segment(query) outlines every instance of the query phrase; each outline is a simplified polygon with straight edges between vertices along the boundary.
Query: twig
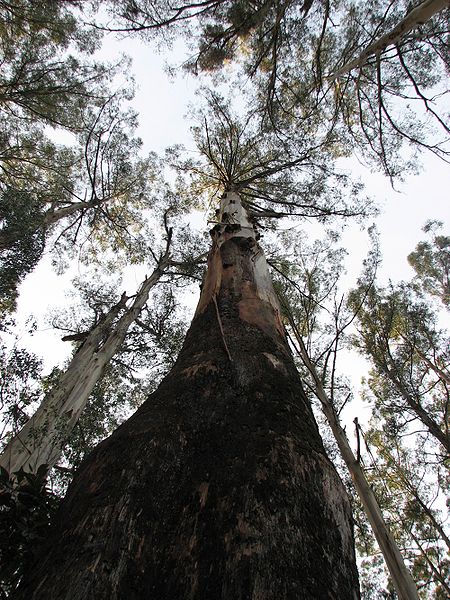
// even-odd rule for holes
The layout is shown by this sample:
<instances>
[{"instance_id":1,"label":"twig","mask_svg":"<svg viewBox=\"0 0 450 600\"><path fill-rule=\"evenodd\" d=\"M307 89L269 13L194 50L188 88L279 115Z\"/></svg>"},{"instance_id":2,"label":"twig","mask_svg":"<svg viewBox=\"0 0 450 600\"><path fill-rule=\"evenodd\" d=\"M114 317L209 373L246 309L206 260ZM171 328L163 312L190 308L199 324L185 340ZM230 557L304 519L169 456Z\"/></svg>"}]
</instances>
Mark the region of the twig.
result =
<instances>
[{"instance_id":1,"label":"twig","mask_svg":"<svg viewBox=\"0 0 450 600\"><path fill-rule=\"evenodd\" d=\"M226 342L224 331L219 311L216 297L217 296L213 295L213 301L215 306L217 318L222 337L224 346L230 362L233 362L229 349Z\"/></svg>"}]
</instances>

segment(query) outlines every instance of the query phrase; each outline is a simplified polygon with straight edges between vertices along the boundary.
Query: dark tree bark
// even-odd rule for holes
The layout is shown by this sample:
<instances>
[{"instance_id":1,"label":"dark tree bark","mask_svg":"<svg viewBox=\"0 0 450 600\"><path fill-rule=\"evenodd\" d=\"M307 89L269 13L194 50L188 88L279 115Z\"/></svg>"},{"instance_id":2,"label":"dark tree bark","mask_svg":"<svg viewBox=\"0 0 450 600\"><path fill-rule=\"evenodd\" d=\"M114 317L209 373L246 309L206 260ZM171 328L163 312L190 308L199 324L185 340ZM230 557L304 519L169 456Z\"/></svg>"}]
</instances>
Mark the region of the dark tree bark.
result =
<instances>
[{"instance_id":1,"label":"dark tree bark","mask_svg":"<svg viewBox=\"0 0 450 600\"><path fill-rule=\"evenodd\" d=\"M53 533L41 558L15 598L51 600L211 600L358 599L359 595L349 500L341 481L325 453L314 418L288 348L264 258L235 193L228 193L222 207L222 222L212 230L213 244L199 305L178 360L160 387L123 426L94 450L80 468L61 507Z\"/></svg>"}]
</instances>

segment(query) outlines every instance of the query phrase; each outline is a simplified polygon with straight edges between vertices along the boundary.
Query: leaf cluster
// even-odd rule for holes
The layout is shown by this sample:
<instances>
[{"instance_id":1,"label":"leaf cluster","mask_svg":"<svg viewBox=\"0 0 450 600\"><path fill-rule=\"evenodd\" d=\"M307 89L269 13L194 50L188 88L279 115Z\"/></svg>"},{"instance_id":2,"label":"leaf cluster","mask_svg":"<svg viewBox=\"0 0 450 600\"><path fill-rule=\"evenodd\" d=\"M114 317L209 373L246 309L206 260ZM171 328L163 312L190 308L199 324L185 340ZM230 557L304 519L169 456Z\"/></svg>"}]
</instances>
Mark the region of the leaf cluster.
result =
<instances>
[{"instance_id":1,"label":"leaf cluster","mask_svg":"<svg viewBox=\"0 0 450 600\"><path fill-rule=\"evenodd\" d=\"M39 545L47 538L50 525L50 521L60 501L45 485L45 467L35 474L26 473L22 470L11 476L4 468L0 466L0 592L3 598L8 597L15 590L37 556Z\"/></svg>"}]
</instances>

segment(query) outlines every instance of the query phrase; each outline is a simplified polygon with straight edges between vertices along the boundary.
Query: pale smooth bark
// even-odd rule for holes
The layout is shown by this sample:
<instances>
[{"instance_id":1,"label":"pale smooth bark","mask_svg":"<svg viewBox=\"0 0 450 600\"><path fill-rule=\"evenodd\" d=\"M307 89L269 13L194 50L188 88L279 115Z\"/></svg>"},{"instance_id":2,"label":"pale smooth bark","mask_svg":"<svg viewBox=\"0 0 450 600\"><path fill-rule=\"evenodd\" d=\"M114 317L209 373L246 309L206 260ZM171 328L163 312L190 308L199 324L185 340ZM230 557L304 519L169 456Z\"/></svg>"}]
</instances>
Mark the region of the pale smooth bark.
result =
<instances>
[{"instance_id":1,"label":"pale smooth bark","mask_svg":"<svg viewBox=\"0 0 450 600\"><path fill-rule=\"evenodd\" d=\"M124 294L119 302L109 310L105 318L90 331L85 340L73 357L67 369L62 375L56 385L44 399L38 409L17 434L9 441L0 457L0 465L12 474L22 469L27 472L35 472L44 464L48 470L56 464L71 432L77 423L95 385L101 378L107 365L120 348L131 325L135 320L148 299L150 290L156 285L170 263L169 250L170 238L166 250L157 267L150 276L145 279L137 293L131 306L127 308L126 303L129 298ZM123 310L122 317L118 318Z\"/></svg>"},{"instance_id":2,"label":"pale smooth bark","mask_svg":"<svg viewBox=\"0 0 450 600\"><path fill-rule=\"evenodd\" d=\"M393 29L370 44L365 49L357 58L347 63L334 73L326 78L332 80L336 79L344 75L357 68L361 68L372 55L381 54L388 46L396 44L408 33L427 21L436 14L450 5L450 0L425 0L421 4L409 12Z\"/></svg>"},{"instance_id":3,"label":"pale smooth bark","mask_svg":"<svg viewBox=\"0 0 450 600\"><path fill-rule=\"evenodd\" d=\"M76 202L62 207L55 210L50 210L45 213L43 221L44 227L47 227L66 217L83 210L97 207L102 204L109 202L113 197L108 197L100 200L82 201Z\"/></svg>"},{"instance_id":4,"label":"pale smooth bark","mask_svg":"<svg viewBox=\"0 0 450 600\"><path fill-rule=\"evenodd\" d=\"M419 600L416 585L404 563L403 558L393 537L384 519L379 505L360 464L353 452L333 406L324 389L314 365L310 359L306 348L301 337L293 326L294 334L299 347L298 351L301 358L314 380L315 392L321 403L323 411L331 428L341 454L352 478L354 485L362 504L391 576L394 585L400 600Z\"/></svg>"},{"instance_id":5,"label":"pale smooth bark","mask_svg":"<svg viewBox=\"0 0 450 600\"><path fill-rule=\"evenodd\" d=\"M217 232L213 237L213 249L218 249L228 240L234 237L247 238L250 248L257 248L256 232L247 212L243 206L238 191L230 190L221 198L220 209L220 225L216 226ZM278 320L280 320L281 309L270 276L267 262L262 251L257 251L253 258L255 284L257 285L258 295L260 299L270 304L274 310ZM202 294L195 314L200 314L212 297L208 294ZM218 277L210 294L215 294L220 286L222 280ZM283 331L281 326L279 331Z\"/></svg>"}]
</instances>

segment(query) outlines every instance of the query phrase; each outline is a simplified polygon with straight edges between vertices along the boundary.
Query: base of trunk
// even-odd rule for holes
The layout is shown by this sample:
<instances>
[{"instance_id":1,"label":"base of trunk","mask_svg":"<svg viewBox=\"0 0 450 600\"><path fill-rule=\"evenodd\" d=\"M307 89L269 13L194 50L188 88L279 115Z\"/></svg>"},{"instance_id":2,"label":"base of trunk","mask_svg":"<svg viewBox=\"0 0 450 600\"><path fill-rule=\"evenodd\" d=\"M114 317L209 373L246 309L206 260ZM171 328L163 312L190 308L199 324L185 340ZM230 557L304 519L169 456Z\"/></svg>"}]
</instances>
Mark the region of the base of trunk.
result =
<instances>
[{"instance_id":1,"label":"base of trunk","mask_svg":"<svg viewBox=\"0 0 450 600\"><path fill-rule=\"evenodd\" d=\"M256 327L241 322L235 336L226 339L232 362L225 351L215 306L211 303L203 314L195 319L175 368L136 414L90 455L73 482L59 514L59 521L47 553L24 585L18 598L159 600L216 599L231 600L359 598L348 500L342 485L325 454L314 421L291 358L282 347ZM235 331L227 322L226 331ZM228 314L228 321L239 317Z\"/></svg>"}]
</instances>

